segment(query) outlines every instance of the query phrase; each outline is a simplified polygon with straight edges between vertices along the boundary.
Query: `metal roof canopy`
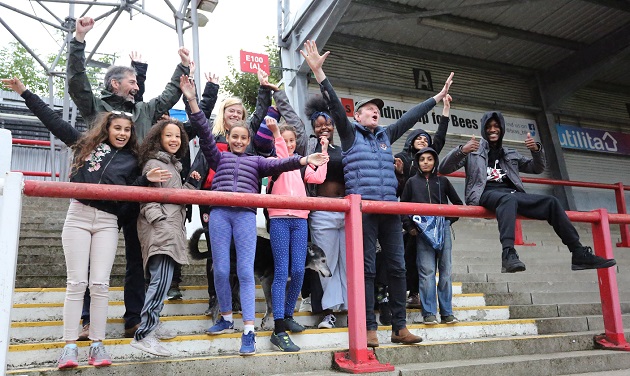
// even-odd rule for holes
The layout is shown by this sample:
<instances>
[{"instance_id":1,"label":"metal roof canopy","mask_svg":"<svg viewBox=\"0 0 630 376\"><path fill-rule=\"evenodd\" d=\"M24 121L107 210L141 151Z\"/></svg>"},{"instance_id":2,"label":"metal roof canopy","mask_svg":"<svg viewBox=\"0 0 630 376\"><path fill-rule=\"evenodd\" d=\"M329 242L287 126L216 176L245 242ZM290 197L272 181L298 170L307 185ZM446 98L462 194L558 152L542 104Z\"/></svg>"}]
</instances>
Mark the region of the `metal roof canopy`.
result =
<instances>
[{"instance_id":1,"label":"metal roof canopy","mask_svg":"<svg viewBox=\"0 0 630 376\"><path fill-rule=\"evenodd\" d=\"M514 74L528 78L540 88L544 110L558 111L562 102L583 87L604 88L612 93L630 93L630 1L590 0L448 0L441 1L422 0L311 0L304 6L296 21L290 24L286 18L279 26L279 44L283 49L283 61L298 72L291 77L285 77L286 83L309 71L299 52L305 39L315 39L321 48L329 41L366 50L424 59ZM279 13L288 6L289 0L279 0Z\"/></svg>"},{"instance_id":2,"label":"metal roof canopy","mask_svg":"<svg viewBox=\"0 0 630 376\"><path fill-rule=\"evenodd\" d=\"M557 166L551 177L565 180L569 178L558 137L552 130L556 115L609 122L624 130L630 127L627 119L576 113L561 109L563 102L584 87L627 96L630 90L630 0L344 0L311 0L306 2L294 20L289 20L290 0L278 0L278 41L281 51L287 95L296 109L302 109L308 94L307 86L309 69L299 52L307 39L315 40L321 49L329 42L354 47L365 51L440 62L449 65L463 66L521 77L530 83L535 103L528 111L535 114L551 164ZM564 208L575 209L571 188L563 187L555 194L563 199ZM389 94L404 94L404 89L380 85L378 90ZM497 98L493 107L505 109L514 107L503 98ZM375 88L366 82L356 84L363 88ZM343 77L335 77L336 82L343 82ZM467 98L461 98L460 103L466 103Z\"/></svg>"},{"instance_id":3,"label":"metal roof canopy","mask_svg":"<svg viewBox=\"0 0 630 376\"><path fill-rule=\"evenodd\" d=\"M175 30L178 34L179 46L184 46L183 34L185 30L192 28L193 38L193 61L199 61L198 24L197 7L212 11L219 0L182 0L177 8L168 0L163 0L173 13L175 23L170 23L145 10L145 0L141 0L141 5L137 5L138 0L29 0L31 5L38 4L44 12L48 14L52 20L44 19L0 1L0 6L5 8L20 16L27 17L52 27L64 33L65 39L54 60L50 65L46 64L34 51L25 40L18 35L1 16L0 23L33 57L42 67L49 78L49 104L53 107L53 76L65 77L65 86L63 104L63 118L69 121L73 124L77 114L75 109L72 117L70 117L69 110L68 79L64 72L55 70L62 54L66 54L66 62L68 58L66 48L72 39L76 28L75 5L83 5L87 6L79 18L85 16L92 8L103 11L97 16L91 17L96 21L115 15L92 49L86 60L88 65L99 66L103 63L91 60L99 47L123 12L128 12L131 19L134 15L133 11L146 16L162 24ZM56 15L45 3L69 4L67 16ZM54 137L51 133L51 166L54 166L54 152L55 144ZM196 82L200 82L200 71L196 70L195 75ZM186 11L190 4L190 12ZM56 176L54 170L52 176Z\"/></svg>"}]
</instances>

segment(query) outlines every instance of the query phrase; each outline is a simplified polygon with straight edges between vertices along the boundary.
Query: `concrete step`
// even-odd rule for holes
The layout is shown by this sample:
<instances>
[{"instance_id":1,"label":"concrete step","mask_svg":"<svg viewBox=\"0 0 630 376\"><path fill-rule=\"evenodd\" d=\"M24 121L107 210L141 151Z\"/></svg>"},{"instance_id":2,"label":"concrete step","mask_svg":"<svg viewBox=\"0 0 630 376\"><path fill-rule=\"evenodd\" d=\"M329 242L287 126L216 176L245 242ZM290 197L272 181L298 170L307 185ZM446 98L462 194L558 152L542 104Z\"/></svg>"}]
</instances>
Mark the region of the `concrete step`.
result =
<instances>
[{"instance_id":1,"label":"concrete step","mask_svg":"<svg viewBox=\"0 0 630 376\"><path fill-rule=\"evenodd\" d=\"M334 352L343 351L344 345L334 348L321 348L314 350L305 350L295 353L286 353L275 351L264 352L263 348L268 342L268 336L259 333L257 339L257 355L245 358L227 354L220 356L209 355L207 350L215 348L206 344L217 339L208 337L204 346L206 353L198 356L189 355L181 358L152 358L137 356L133 359L116 362L105 370L86 366L87 344L80 344L80 361L82 365L75 371L84 376L102 375L104 371L109 375L125 375L148 376L174 374L207 374L211 368L213 374L230 375L243 374L246 368L248 375L304 375L315 376L340 375L333 368L331 360ZM389 344L388 332L381 334L379 330L379 339L383 339L381 346L375 349L375 355L381 363L389 363L397 368L392 372L373 373L373 375L400 375L402 370L416 364L422 364L430 362L456 361L463 362L479 358L483 354L491 354L496 357L518 356L564 352L576 352L582 354L593 349L593 336L597 332L571 333L552 335L530 335L506 337L490 337L474 339L452 339L444 341L432 341L426 340L420 344L407 346ZM54 359L39 363L45 368L16 368L8 370L7 375L56 375L60 372L54 367ZM137 354L137 350L130 348L123 339L120 345L123 352ZM623 368L615 362L608 362L600 371ZM176 340L166 341L164 345L171 349L176 346ZM503 375L509 372L488 372L483 375ZM8 355L10 359L17 353L17 349L13 348ZM435 371L432 375L450 375L450 373ZM550 375L551 373L532 373L527 376ZM60 347L55 347L56 355L60 351ZM106 345L110 351L112 346L111 342ZM615 372L610 375L618 376Z\"/></svg>"},{"instance_id":2,"label":"concrete step","mask_svg":"<svg viewBox=\"0 0 630 376\"><path fill-rule=\"evenodd\" d=\"M546 292L530 293L524 292L502 293L493 293L485 295L487 303L491 305L508 305L531 304L552 304L565 303L569 304L584 303L601 302L600 296L599 292L583 292L575 291L573 292ZM625 302L630 301L630 292L623 291L619 293L619 299Z\"/></svg>"},{"instance_id":3,"label":"concrete step","mask_svg":"<svg viewBox=\"0 0 630 376\"><path fill-rule=\"evenodd\" d=\"M429 327L422 325L408 325L409 331L430 341L440 341L456 339L535 335L536 329L533 320L506 320L483 323L460 323L448 326L440 325ZM171 340L163 341L165 346L172 351L175 358L181 357L236 354L240 346L240 333L213 336L203 335L179 336ZM54 365L65 342L49 342L47 343L10 345L7 360L8 369ZM304 350L331 349L347 348L348 338L347 328L324 329L308 329L301 333L291 334L293 341ZM103 341L115 362L152 358L153 357L129 346L130 339L110 339ZM272 332L257 332L257 351L264 353L272 352L274 348L268 340ZM392 332L385 327L379 327L378 334L380 343L388 343ZM85 353L89 343L80 343L80 356L85 360Z\"/></svg>"},{"instance_id":4,"label":"concrete step","mask_svg":"<svg viewBox=\"0 0 630 376\"><path fill-rule=\"evenodd\" d=\"M511 318L529 318L552 317L564 317L602 315L601 303L597 302L592 303L577 303L557 304L553 303L549 304L541 304L513 305L509 306ZM630 302L621 302L620 307L622 314L630 314Z\"/></svg>"},{"instance_id":5,"label":"concrete step","mask_svg":"<svg viewBox=\"0 0 630 376\"><path fill-rule=\"evenodd\" d=\"M514 273L499 273L501 271L472 273L464 272L453 273L452 279L462 282L525 282L529 281L534 282L574 282L597 281L597 273L590 271L571 271L569 267L569 270L559 270L553 273L543 272L528 270L524 272ZM627 270L623 270L615 275L619 284L630 283L630 274Z\"/></svg>"},{"instance_id":6,"label":"concrete step","mask_svg":"<svg viewBox=\"0 0 630 376\"><path fill-rule=\"evenodd\" d=\"M49 321L13 322L11 329L11 344L36 343L57 341L62 337L63 323L60 319ZM175 316L162 315L161 319L165 327L175 332L179 335L187 335L204 334L206 329L213 325L212 317L199 315ZM485 306L483 307L468 307L454 308L454 313L461 323L483 322L490 325L496 322L509 320L509 307L495 307ZM322 319L322 315L308 312L294 312L294 319L307 328L316 328ZM106 338L123 338L124 328L124 321L119 318L109 318L106 332ZM451 325L441 324L431 326L422 324L422 316L420 310L407 310L407 319L409 324L420 324L427 328L440 328L448 331ZM273 330L273 320L263 322L264 312L256 313L256 327L260 330ZM337 328L347 327L347 315L343 313L335 313ZM235 328L242 330L241 314L235 314Z\"/></svg>"},{"instance_id":7,"label":"concrete step","mask_svg":"<svg viewBox=\"0 0 630 376\"><path fill-rule=\"evenodd\" d=\"M44 303L14 304L12 309L11 316L13 322L52 321L57 321L62 320L63 314L63 302L56 302L54 303ZM198 315L204 312L208 307L208 299L206 297L201 299L171 300L166 301L161 316L179 316ZM458 308L475 307L475 311L486 305L482 294L457 294L453 296L453 306ZM123 316L125 309L124 305L122 301L109 301L108 318L118 318ZM256 312L266 312L266 304L264 298L256 298ZM300 300L299 299L295 309L299 309Z\"/></svg>"},{"instance_id":8,"label":"concrete step","mask_svg":"<svg viewBox=\"0 0 630 376\"><path fill-rule=\"evenodd\" d=\"M496 265L490 264L475 264L461 265L453 264L452 269L452 273L500 273L502 264L498 263ZM526 264L527 271L524 273L545 273L550 274L567 272L571 272L571 264L569 259L567 262L562 264ZM626 271L630 271L630 265L620 265L618 264L612 267L619 273L621 270ZM577 271L577 273L586 275L590 271Z\"/></svg>"},{"instance_id":9,"label":"concrete step","mask_svg":"<svg viewBox=\"0 0 630 376\"><path fill-rule=\"evenodd\" d=\"M449 361L426 363L418 363L402 366L398 369L399 375L404 376L410 375L419 376L433 376L437 374L447 374L451 376L480 376L509 374L513 376L552 375L565 375L569 373L589 371L598 371L610 369L630 368L630 353L626 353L607 350L583 350L585 351L558 352L543 354L509 356L497 357L486 357L479 359L464 361Z\"/></svg>"},{"instance_id":10,"label":"concrete step","mask_svg":"<svg viewBox=\"0 0 630 376\"><path fill-rule=\"evenodd\" d=\"M568 282L561 281L551 282L530 282L526 281L520 282L467 282L462 284L462 291L466 292L491 293L526 292L538 293L539 292L550 293L554 292L558 293L565 292L599 292L599 285L597 281L590 281ZM625 284L621 284L618 289L623 292L627 291L630 292L630 286Z\"/></svg>"},{"instance_id":11,"label":"concrete step","mask_svg":"<svg viewBox=\"0 0 630 376\"><path fill-rule=\"evenodd\" d=\"M66 275L66 267L65 263L54 263L50 264L46 263L34 263L17 264L17 275L35 275L42 270L47 270L48 273L55 275ZM182 274L184 275L189 273L194 274L206 274L206 266L205 262L196 262L189 265L182 265ZM126 267L126 263L123 258L119 258L112 266L111 274L117 275L125 274Z\"/></svg>"},{"instance_id":12,"label":"concrete step","mask_svg":"<svg viewBox=\"0 0 630 376\"><path fill-rule=\"evenodd\" d=\"M61 275L44 275L40 274L30 275L20 275L16 280L15 288L56 288L65 287L67 278L65 273ZM207 277L205 271L201 274L196 274L188 273L183 276L184 283L192 285L207 285ZM124 274L112 274L110 277L110 287L119 287L123 286L125 277Z\"/></svg>"}]
</instances>

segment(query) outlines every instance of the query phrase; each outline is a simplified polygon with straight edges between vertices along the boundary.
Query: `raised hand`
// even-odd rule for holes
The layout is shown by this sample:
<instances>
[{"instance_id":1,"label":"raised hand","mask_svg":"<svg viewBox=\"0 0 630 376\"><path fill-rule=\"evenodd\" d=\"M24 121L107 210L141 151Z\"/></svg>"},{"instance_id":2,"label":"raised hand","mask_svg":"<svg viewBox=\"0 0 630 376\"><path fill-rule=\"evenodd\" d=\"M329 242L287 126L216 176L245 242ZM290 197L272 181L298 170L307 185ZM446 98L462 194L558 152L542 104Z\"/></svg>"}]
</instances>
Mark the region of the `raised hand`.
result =
<instances>
[{"instance_id":1,"label":"raised hand","mask_svg":"<svg viewBox=\"0 0 630 376\"><path fill-rule=\"evenodd\" d=\"M76 23L76 28L75 39L80 42L84 42L84 38L87 33L93 28L95 21L90 17L85 16L87 17L82 17L77 20Z\"/></svg>"},{"instance_id":2,"label":"raised hand","mask_svg":"<svg viewBox=\"0 0 630 376\"><path fill-rule=\"evenodd\" d=\"M274 137L279 137L280 133L277 121L275 118L267 116L266 118L265 116L265 121L268 128L273 133Z\"/></svg>"},{"instance_id":3,"label":"raised hand","mask_svg":"<svg viewBox=\"0 0 630 376\"><path fill-rule=\"evenodd\" d=\"M316 166L320 166L328 162L329 158L330 157L326 154L320 153L314 153L304 157L308 162L308 164L312 164Z\"/></svg>"},{"instance_id":4,"label":"raised hand","mask_svg":"<svg viewBox=\"0 0 630 376\"><path fill-rule=\"evenodd\" d=\"M191 101L191 100L196 98L196 92L193 80L187 76L183 74L180 78L180 88L187 100Z\"/></svg>"},{"instance_id":5,"label":"raised hand","mask_svg":"<svg viewBox=\"0 0 630 376\"><path fill-rule=\"evenodd\" d=\"M440 100L442 100L447 95L451 85L453 81L454 72L451 72L445 83L443 88L442 89L438 94L433 97L436 101L437 104Z\"/></svg>"},{"instance_id":6,"label":"raised hand","mask_svg":"<svg viewBox=\"0 0 630 376\"><path fill-rule=\"evenodd\" d=\"M201 180L201 176L198 171L195 170L191 172L189 176L198 181Z\"/></svg>"},{"instance_id":7,"label":"raised hand","mask_svg":"<svg viewBox=\"0 0 630 376\"><path fill-rule=\"evenodd\" d=\"M14 78L6 79L0 79L4 86L14 91L18 94L21 95L27 89L23 83L16 77L12 77Z\"/></svg>"},{"instance_id":8,"label":"raised hand","mask_svg":"<svg viewBox=\"0 0 630 376\"><path fill-rule=\"evenodd\" d=\"M525 140L525 144L527 148L531 151L532 151L536 152L540 150L538 143L534 140L529 132L528 132Z\"/></svg>"},{"instance_id":9,"label":"raised hand","mask_svg":"<svg viewBox=\"0 0 630 376\"><path fill-rule=\"evenodd\" d=\"M475 138L474 134L471 139L462 147L462 152L465 154L469 154L469 153L477 151L479 148L479 141Z\"/></svg>"},{"instance_id":10,"label":"raised hand","mask_svg":"<svg viewBox=\"0 0 630 376\"><path fill-rule=\"evenodd\" d=\"M169 180L172 176L172 174L168 170L159 168L160 167L155 167L147 172L146 176L149 181L157 183L160 182L165 182Z\"/></svg>"},{"instance_id":11,"label":"raised hand","mask_svg":"<svg viewBox=\"0 0 630 376\"><path fill-rule=\"evenodd\" d=\"M321 82L325 79L325 75L323 71L323 64L326 59L330 53L330 51L325 52L322 56L318 51L316 43L315 41L307 40L304 44L304 49L300 50L301 54L315 75L318 82Z\"/></svg>"},{"instance_id":12,"label":"raised hand","mask_svg":"<svg viewBox=\"0 0 630 376\"><path fill-rule=\"evenodd\" d=\"M452 100L452 97L448 93L443 99L443 109L442 116L444 116L448 117L450 114L450 104Z\"/></svg>"},{"instance_id":13,"label":"raised hand","mask_svg":"<svg viewBox=\"0 0 630 376\"><path fill-rule=\"evenodd\" d=\"M129 55L130 58L132 62L144 63L146 62L142 59L142 55L139 52L135 51L131 51Z\"/></svg>"},{"instance_id":14,"label":"raised hand","mask_svg":"<svg viewBox=\"0 0 630 376\"><path fill-rule=\"evenodd\" d=\"M219 84L219 76L211 73L212 72L210 72L204 73L204 74L207 81L215 84Z\"/></svg>"},{"instance_id":15,"label":"raised hand","mask_svg":"<svg viewBox=\"0 0 630 376\"><path fill-rule=\"evenodd\" d=\"M188 67L190 63L190 52L187 48L183 47L181 47L178 49L178 53L180 57L182 65L186 67Z\"/></svg>"},{"instance_id":16,"label":"raised hand","mask_svg":"<svg viewBox=\"0 0 630 376\"><path fill-rule=\"evenodd\" d=\"M274 91L279 91L279 87L269 82L269 77L267 73L263 70L259 68L258 67L257 75L259 82L261 86L266 87Z\"/></svg>"},{"instance_id":17,"label":"raised hand","mask_svg":"<svg viewBox=\"0 0 630 376\"><path fill-rule=\"evenodd\" d=\"M196 68L196 63L195 65L194 61L190 60L189 65L189 76L191 80L194 80Z\"/></svg>"}]
</instances>

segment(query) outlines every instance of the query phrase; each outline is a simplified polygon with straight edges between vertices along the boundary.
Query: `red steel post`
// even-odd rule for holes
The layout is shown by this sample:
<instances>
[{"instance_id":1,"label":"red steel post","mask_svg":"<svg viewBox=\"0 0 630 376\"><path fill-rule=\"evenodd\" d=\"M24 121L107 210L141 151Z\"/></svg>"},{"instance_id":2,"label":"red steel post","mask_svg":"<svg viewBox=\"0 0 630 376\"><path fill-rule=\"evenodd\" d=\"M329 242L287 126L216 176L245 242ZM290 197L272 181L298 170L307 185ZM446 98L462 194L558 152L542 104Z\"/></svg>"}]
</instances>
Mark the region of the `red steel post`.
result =
<instances>
[{"instance_id":1,"label":"red steel post","mask_svg":"<svg viewBox=\"0 0 630 376\"><path fill-rule=\"evenodd\" d=\"M627 214L626 205L624 186L623 182L617 182L615 192L617 207L617 214ZM630 247L630 227L627 223L625 224L620 224L620 229L621 241L615 245L618 247Z\"/></svg>"},{"instance_id":2,"label":"red steel post","mask_svg":"<svg viewBox=\"0 0 630 376\"><path fill-rule=\"evenodd\" d=\"M595 336L595 342L603 348L617 350L630 351L630 346L625 340L616 274L617 268L614 267L597 270L605 332L604 335ZM592 228L595 252L596 255L606 258L614 258L609 228L608 212L604 208L593 211L599 213L601 219L592 223Z\"/></svg>"},{"instance_id":3,"label":"red steel post","mask_svg":"<svg viewBox=\"0 0 630 376\"><path fill-rule=\"evenodd\" d=\"M365 300L364 269L361 200L361 195L350 195L345 198L350 204L350 208L345 214L346 255L346 260L348 299L348 321L349 351L335 353L334 358L336 364L343 371L351 373L360 373L393 371L394 367L388 363L384 364L379 363L372 351L367 349L366 311Z\"/></svg>"},{"instance_id":4,"label":"red steel post","mask_svg":"<svg viewBox=\"0 0 630 376\"><path fill-rule=\"evenodd\" d=\"M528 243L524 242L524 240L522 230L522 223L520 219L516 219L515 226L515 240L514 244L516 245L527 246L535 246L536 244L537 243L530 242Z\"/></svg>"}]
</instances>

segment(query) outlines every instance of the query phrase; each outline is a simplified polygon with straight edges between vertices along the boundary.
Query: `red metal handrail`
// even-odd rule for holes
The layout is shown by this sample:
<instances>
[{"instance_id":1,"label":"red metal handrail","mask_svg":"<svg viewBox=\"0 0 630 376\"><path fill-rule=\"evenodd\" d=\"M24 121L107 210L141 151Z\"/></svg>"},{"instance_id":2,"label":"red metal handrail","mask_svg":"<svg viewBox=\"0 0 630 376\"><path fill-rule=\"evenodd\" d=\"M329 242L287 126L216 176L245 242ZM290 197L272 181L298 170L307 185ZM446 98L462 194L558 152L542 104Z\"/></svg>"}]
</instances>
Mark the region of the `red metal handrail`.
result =
<instances>
[{"instance_id":1,"label":"red metal handrail","mask_svg":"<svg viewBox=\"0 0 630 376\"><path fill-rule=\"evenodd\" d=\"M50 146L50 141L38 140L24 139L12 138L12 144L20 145L39 146Z\"/></svg>"},{"instance_id":2,"label":"red metal handrail","mask_svg":"<svg viewBox=\"0 0 630 376\"><path fill-rule=\"evenodd\" d=\"M614 190L616 201L618 214L627 214L626 203L624 191L630 191L630 186L626 186L620 182L613 184L565 180L559 180L543 178L522 177L522 181L527 183L576 187ZM630 247L630 226L626 223L620 223L620 231L621 241L615 245L618 247ZM517 220L515 232L515 245L536 245L533 243L526 243L523 241L522 228L519 220ZM445 176L460 178L466 178L465 173L458 171Z\"/></svg>"},{"instance_id":3,"label":"red metal handrail","mask_svg":"<svg viewBox=\"0 0 630 376\"><path fill-rule=\"evenodd\" d=\"M388 364L380 364L372 351L367 349L367 333L365 325L365 292L364 287L362 229L361 213L406 214L417 214L483 218L494 217L493 213L481 207L467 206L367 201L361 201L359 195L351 195L343 199L289 197L285 196L181 190L177 189L133 187L72 183L33 181L24 181L24 194L29 196L74 198L127 201L156 202L183 204L199 204L229 206L283 208L311 210L324 210L345 212L348 289L348 320L349 352L335 354L335 362L345 370L354 373L385 371L394 369ZM597 269L605 332L594 339L604 348L630 351L630 345L625 341L615 268ZM609 223L630 223L630 215L618 214L608 214L604 208L589 212L566 212L572 221L592 223L595 254L602 257L613 258L613 253L609 227Z\"/></svg>"}]
</instances>

